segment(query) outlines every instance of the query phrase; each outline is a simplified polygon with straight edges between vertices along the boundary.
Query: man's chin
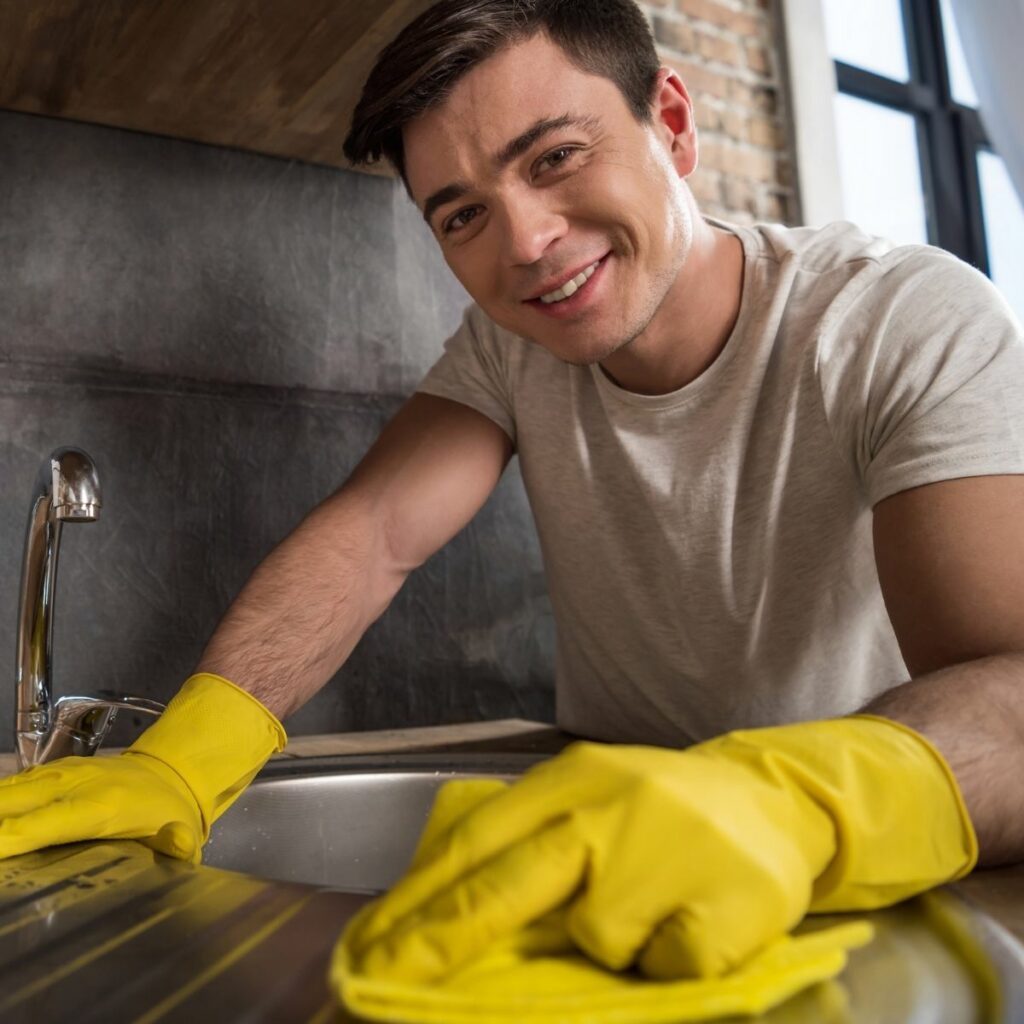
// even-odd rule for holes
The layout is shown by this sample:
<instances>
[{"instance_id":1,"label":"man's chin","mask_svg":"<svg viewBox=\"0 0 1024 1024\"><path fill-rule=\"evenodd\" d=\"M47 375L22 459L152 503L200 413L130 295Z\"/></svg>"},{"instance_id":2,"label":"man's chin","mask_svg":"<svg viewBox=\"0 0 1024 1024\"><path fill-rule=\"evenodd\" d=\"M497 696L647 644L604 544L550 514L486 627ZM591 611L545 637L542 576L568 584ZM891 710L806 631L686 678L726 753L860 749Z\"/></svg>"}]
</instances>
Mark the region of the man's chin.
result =
<instances>
[{"instance_id":1,"label":"man's chin","mask_svg":"<svg viewBox=\"0 0 1024 1024\"><path fill-rule=\"evenodd\" d=\"M599 364L630 343L631 337L624 340L616 339L601 343L590 341L582 346L567 345L563 339L550 339L530 338L534 343L545 349L562 363L577 367L586 367Z\"/></svg>"},{"instance_id":2,"label":"man's chin","mask_svg":"<svg viewBox=\"0 0 1024 1024\"><path fill-rule=\"evenodd\" d=\"M597 337L594 329L571 323L544 325L538 331L536 320L531 318L525 323L518 317L500 316L495 313L488 313L499 326L525 340L544 349L564 364L580 367L592 366L602 362L632 343L647 325L646 321L638 325L620 322L616 325L605 325L601 337Z\"/></svg>"}]
</instances>

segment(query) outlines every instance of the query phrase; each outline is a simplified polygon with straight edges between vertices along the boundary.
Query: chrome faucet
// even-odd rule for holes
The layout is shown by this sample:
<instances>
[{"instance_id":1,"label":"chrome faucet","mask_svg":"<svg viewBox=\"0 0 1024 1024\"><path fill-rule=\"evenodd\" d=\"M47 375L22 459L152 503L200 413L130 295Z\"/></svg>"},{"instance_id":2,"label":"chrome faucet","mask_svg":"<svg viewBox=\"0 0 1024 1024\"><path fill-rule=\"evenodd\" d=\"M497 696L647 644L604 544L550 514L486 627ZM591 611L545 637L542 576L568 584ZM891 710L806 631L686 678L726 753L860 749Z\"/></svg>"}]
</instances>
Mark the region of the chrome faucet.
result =
<instances>
[{"instance_id":1,"label":"chrome faucet","mask_svg":"<svg viewBox=\"0 0 1024 1024\"><path fill-rule=\"evenodd\" d=\"M21 769L68 755L91 755L100 745L121 708L159 716L165 706L146 698L123 696L104 691L90 697L68 696L52 701L52 641L57 568L62 523L93 522L99 517L102 501L95 464L84 451L63 446L53 451L40 467L30 509L22 569L17 640L16 752Z\"/></svg>"}]
</instances>

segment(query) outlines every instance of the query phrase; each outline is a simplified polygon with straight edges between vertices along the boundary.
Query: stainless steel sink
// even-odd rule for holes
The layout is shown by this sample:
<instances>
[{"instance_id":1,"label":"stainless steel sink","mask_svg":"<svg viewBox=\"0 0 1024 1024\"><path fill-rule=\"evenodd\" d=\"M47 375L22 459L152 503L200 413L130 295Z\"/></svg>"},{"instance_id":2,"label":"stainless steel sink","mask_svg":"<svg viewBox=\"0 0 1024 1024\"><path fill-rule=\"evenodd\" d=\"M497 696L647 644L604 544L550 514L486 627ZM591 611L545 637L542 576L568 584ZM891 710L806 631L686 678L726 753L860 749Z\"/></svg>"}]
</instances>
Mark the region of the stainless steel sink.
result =
<instances>
[{"instance_id":1,"label":"stainless steel sink","mask_svg":"<svg viewBox=\"0 0 1024 1024\"><path fill-rule=\"evenodd\" d=\"M444 782L459 778L484 777L513 779L542 758L532 754L477 754L443 755L423 754L370 757L310 758L300 762L274 761L215 825L204 851L203 864L252 874L263 878L304 883L351 892L379 892L391 886L406 870L437 791Z\"/></svg>"},{"instance_id":2,"label":"stainless steel sink","mask_svg":"<svg viewBox=\"0 0 1024 1024\"><path fill-rule=\"evenodd\" d=\"M374 893L390 887L405 871L439 786L451 779L477 777L513 779L543 757L533 754L423 754L274 761L216 825L204 853L204 864L267 878L350 892ZM866 915L876 926L876 938L866 948L852 952L848 967L838 981L816 986L759 1019L772 1024L869 1024L1021 1024L1024 1020L1024 947L1012 935L949 891L939 891L890 909ZM806 926L818 927L829 919L809 917Z\"/></svg>"}]
</instances>

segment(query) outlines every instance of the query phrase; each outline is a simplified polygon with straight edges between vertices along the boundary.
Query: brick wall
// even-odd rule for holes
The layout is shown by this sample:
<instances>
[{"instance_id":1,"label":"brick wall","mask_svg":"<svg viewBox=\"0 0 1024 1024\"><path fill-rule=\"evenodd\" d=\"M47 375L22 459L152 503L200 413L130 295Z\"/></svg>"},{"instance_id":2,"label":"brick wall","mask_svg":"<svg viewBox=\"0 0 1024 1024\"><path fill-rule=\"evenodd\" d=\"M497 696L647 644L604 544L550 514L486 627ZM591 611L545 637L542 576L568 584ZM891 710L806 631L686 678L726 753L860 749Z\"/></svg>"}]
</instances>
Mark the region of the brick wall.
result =
<instances>
[{"instance_id":1,"label":"brick wall","mask_svg":"<svg viewBox=\"0 0 1024 1024\"><path fill-rule=\"evenodd\" d=\"M785 94L776 20L778 0L641 0L640 5L648 15L662 60L680 73L694 103L700 143L700 166L688 181L704 212L738 222L765 221L796 222L798 217L791 147L785 127Z\"/></svg>"}]
</instances>

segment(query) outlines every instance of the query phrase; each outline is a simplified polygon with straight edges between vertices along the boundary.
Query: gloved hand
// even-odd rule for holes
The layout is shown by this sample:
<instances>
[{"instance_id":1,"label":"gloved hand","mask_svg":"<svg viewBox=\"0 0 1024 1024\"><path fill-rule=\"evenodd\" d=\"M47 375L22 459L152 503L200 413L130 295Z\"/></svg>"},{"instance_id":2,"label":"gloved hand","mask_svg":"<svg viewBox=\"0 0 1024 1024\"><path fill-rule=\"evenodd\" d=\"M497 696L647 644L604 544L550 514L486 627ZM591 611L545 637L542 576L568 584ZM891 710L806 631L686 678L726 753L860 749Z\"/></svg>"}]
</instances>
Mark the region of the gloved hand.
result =
<instances>
[{"instance_id":1,"label":"gloved hand","mask_svg":"<svg viewBox=\"0 0 1024 1024\"><path fill-rule=\"evenodd\" d=\"M976 839L955 780L939 753L919 734L886 718L855 717L727 734L684 751L581 743L529 771L521 781L482 803L421 850L416 867L345 935L349 970L358 976L416 984L442 978L503 938L564 904L566 929L575 946L597 963L615 971L633 965L650 978L712 977L728 972L797 924L806 912L868 909L892 903L970 872L977 858Z\"/></svg>"},{"instance_id":2,"label":"gloved hand","mask_svg":"<svg viewBox=\"0 0 1024 1024\"><path fill-rule=\"evenodd\" d=\"M798 936L777 938L726 977L694 980L654 981L606 970L579 954L567 934L565 905L480 950L468 963L435 984L421 984L368 977L354 969L350 940L377 911L371 902L350 923L333 954L330 981L347 1009L360 1018L399 1024L638 1024L670 1024L763 1013L807 988L800 999L789 1004L789 1019L815 1024L850 1021L843 988L826 982L845 968L848 951L871 940L873 929L867 921L847 921ZM434 841L479 805L508 787L495 779L451 782L440 790L412 863L415 870L429 855Z\"/></svg>"},{"instance_id":3,"label":"gloved hand","mask_svg":"<svg viewBox=\"0 0 1024 1024\"><path fill-rule=\"evenodd\" d=\"M29 769L0 781L0 857L12 856L51 845L91 839L137 839L160 852L198 864L212 824L243 791L272 753L283 749L287 739L281 724L258 700L225 679L209 674L191 676L160 717L127 750L115 757L69 757Z\"/></svg>"}]
</instances>

